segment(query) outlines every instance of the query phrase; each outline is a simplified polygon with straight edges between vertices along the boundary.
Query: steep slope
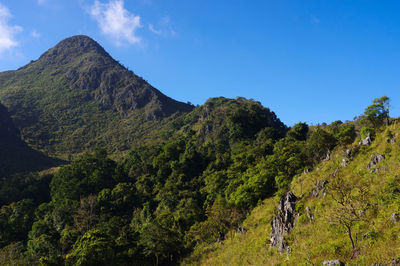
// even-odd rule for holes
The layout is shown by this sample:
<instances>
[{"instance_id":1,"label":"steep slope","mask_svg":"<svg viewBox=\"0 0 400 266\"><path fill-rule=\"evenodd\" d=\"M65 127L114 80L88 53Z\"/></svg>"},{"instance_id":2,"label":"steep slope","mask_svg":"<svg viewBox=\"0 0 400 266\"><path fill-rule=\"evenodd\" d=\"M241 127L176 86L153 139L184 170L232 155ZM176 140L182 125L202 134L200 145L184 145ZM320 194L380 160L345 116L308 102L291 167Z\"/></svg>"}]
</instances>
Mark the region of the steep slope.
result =
<instances>
[{"instance_id":1,"label":"steep slope","mask_svg":"<svg viewBox=\"0 0 400 266\"><path fill-rule=\"evenodd\" d=\"M165 119L174 114L183 113L192 110L192 106L174 100L166 96L117 62L96 42L87 36L73 36L62 41L42 55L39 59L17 70L0 73L0 99L8 108L23 139L30 145L51 154L61 155L78 153L95 146L103 146L112 151L119 150L124 150L130 147L136 142L143 142L147 138L153 139L157 137L157 132L150 133L154 128L166 123Z\"/></svg>"},{"instance_id":2,"label":"steep slope","mask_svg":"<svg viewBox=\"0 0 400 266\"><path fill-rule=\"evenodd\" d=\"M284 237L290 246L289 253L280 254L277 248L270 247L271 222L277 211L279 197L268 198L255 208L241 225L248 230L244 233L232 234L221 244L215 244L199 246L192 255L182 264L202 265L321 265L323 261L337 259L349 265L371 265L375 263L382 265L394 265L391 260L399 262L400 230L399 212L400 194L400 180L398 172L400 156L400 125L395 123L384 128L369 145L359 145L358 141L347 147L339 146L332 152L330 160L319 163L313 171L296 176L289 187L298 198L296 205L297 218L292 232ZM351 238L348 236L350 227Z\"/></svg>"},{"instance_id":3,"label":"steep slope","mask_svg":"<svg viewBox=\"0 0 400 266\"><path fill-rule=\"evenodd\" d=\"M20 138L18 130L14 126L13 122L8 113L6 108L0 103L0 178L16 173L33 171L45 169L61 163L60 161L48 157L43 154L28 147Z\"/></svg>"}]
</instances>

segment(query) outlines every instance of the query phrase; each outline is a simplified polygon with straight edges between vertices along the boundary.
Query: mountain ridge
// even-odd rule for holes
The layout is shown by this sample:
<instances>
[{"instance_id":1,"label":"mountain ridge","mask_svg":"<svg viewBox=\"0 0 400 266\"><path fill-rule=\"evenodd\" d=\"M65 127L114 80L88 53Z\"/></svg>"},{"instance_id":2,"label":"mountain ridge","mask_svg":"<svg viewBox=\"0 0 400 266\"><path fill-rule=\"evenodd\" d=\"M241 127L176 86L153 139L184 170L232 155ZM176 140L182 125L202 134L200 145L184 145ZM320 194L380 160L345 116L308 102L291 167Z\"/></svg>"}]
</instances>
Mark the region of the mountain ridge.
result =
<instances>
[{"instance_id":1,"label":"mountain ridge","mask_svg":"<svg viewBox=\"0 0 400 266\"><path fill-rule=\"evenodd\" d=\"M148 129L150 124L161 121L175 114L187 113L193 109L192 105L176 101L160 92L149 84L143 79L124 67L115 60L95 41L82 34L65 39L46 52L36 60L14 71L8 71L0 73L0 99L8 108L10 113L21 133L22 138L30 145L37 149L60 156L66 148L70 154L80 153L92 147L105 144L109 150L124 150L132 146L134 141L130 135L133 130L141 133L134 137L139 142L145 137L152 134ZM123 145L118 144L108 145L115 134L122 135L125 140ZM71 143L71 150L64 146L65 141ZM89 136L85 137L87 133L82 131L82 126L86 126ZM112 132L119 127L123 133ZM86 140L80 142L79 136Z\"/></svg>"}]
</instances>

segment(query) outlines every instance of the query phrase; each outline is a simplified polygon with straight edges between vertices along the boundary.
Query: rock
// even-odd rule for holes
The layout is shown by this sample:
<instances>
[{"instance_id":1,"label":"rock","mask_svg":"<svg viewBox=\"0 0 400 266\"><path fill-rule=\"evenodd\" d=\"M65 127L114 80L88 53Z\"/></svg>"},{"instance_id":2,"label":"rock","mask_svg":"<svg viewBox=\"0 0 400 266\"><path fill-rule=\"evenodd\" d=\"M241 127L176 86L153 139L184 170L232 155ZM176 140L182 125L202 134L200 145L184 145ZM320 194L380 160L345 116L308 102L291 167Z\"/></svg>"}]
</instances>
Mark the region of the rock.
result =
<instances>
[{"instance_id":1,"label":"rock","mask_svg":"<svg viewBox=\"0 0 400 266\"><path fill-rule=\"evenodd\" d=\"M391 218L390 216L390 221L393 223L397 223L398 219L398 214L396 213L392 213Z\"/></svg>"},{"instance_id":2,"label":"rock","mask_svg":"<svg viewBox=\"0 0 400 266\"><path fill-rule=\"evenodd\" d=\"M376 165L376 164L385 159L384 155L379 154L377 155L372 157L371 160L366 167L368 169L370 169Z\"/></svg>"},{"instance_id":3,"label":"rock","mask_svg":"<svg viewBox=\"0 0 400 266\"><path fill-rule=\"evenodd\" d=\"M312 168L305 168L304 170L304 174L306 174L312 172Z\"/></svg>"},{"instance_id":4,"label":"rock","mask_svg":"<svg viewBox=\"0 0 400 266\"><path fill-rule=\"evenodd\" d=\"M368 133L366 138L360 141L359 144L360 145L370 145L372 142L371 135L372 134Z\"/></svg>"},{"instance_id":5,"label":"rock","mask_svg":"<svg viewBox=\"0 0 400 266\"><path fill-rule=\"evenodd\" d=\"M322 195L322 197L325 197L326 193L326 186L328 183L328 181L326 180L320 180L316 182L315 188L310 192L310 196L313 197L319 197L317 196Z\"/></svg>"},{"instance_id":6,"label":"rock","mask_svg":"<svg viewBox=\"0 0 400 266\"><path fill-rule=\"evenodd\" d=\"M275 218L271 222L271 231L270 238L272 247L278 247L279 253L288 252L289 247L287 243L284 238L285 235L290 233L293 228L296 215L298 214L295 211L295 204L297 197L291 192L287 192L281 199L278 206L278 211Z\"/></svg>"},{"instance_id":7,"label":"rock","mask_svg":"<svg viewBox=\"0 0 400 266\"><path fill-rule=\"evenodd\" d=\"M334 266L338 265L341 266L345 266L345 263L342 262L336 259L334 260L329 260L329 261L327 260L322 263L322 265L330 266Z\"/></svg>"},{"instance_id":8,"label":"rock","mask_svg":"<svg viewBox=\"0 0 400 266\"><path fill-rule=\"evenodd\" d=\"M354 155L359 152L360 146L356 146L354 147L346 150L346 154L343 158L342 160L342 164L340 164L344 167L347 166L349 160L353 159Z\"/></svg>"},{"instance_id":9,"label":"rock","mask_svg":"<svg viewBox=\"0 0 400 266\"><path fill-rule=\"evenodd\" d=\"M220 232L218 238L217 237L217 241L219 244L223 244L221 243L226 239L226 235L224 233Z\"/></svg>"},{"instance_id":10,"label":"rock","mask_svg":"<svg viewBox=\"0 0 400 266\"><path fill-rule=\"evenodd\" d=\"M247 232L247 229L244 227L240 226L236 229L235 234L243 234Z\"/></svg>"},{"instance_id":11,"label":"rock","mask_svg":"<svg viewBox=\"0 0 400 266\"><path fill-rule=\"evenodd\" d=\"M324 163L326 161L329 161L331 158L331 152L332 151L328 150L327 154L325 158L324 160L323 158Z\"/></svg>"},{"instance_id":12,"label":"rock","mask_svg":"<svg viewBox=\"0 0 400 266\"><path fill-rule=\"evenodd\" d=\"M314 218L314 216L311 212L311 210L307 205L306 209L307 217L312 221Z\"/></svg>"},{"instance_id":13,"label":"rock","mask_svg":"<svg viewBox=\"0 0 400 266\"><path fill-rule=\"evenodd\" d=\"M396 138L398 135L398 133L392 134L394 135L390 134L390 136L387 140L387 144L388 143L394 144L396 142Z\"/></svg>"},{"instance_id":14,"label":"rock","mask_svg":"<svg viewBox=\"0 0 400 266\"><path fill-rule=\"evenodd\" d=\"M341 166L345 167L346 165L347 167L347 159L345 156L342 160Z\"/></svg>"}]
</instances>

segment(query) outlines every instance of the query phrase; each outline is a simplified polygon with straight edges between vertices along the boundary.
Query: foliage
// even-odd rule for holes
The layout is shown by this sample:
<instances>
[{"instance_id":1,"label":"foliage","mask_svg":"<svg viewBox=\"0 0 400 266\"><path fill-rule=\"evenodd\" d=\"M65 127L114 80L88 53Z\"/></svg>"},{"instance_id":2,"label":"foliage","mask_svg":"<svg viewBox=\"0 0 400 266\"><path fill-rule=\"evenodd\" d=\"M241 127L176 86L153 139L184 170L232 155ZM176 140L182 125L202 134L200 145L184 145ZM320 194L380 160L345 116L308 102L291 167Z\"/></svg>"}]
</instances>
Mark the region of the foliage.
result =
<instances>
[{"instance_id":1,"label":"foliage","mask_svg":"<svg viewBox=\"0 0 400 266\"><path fill-rule=\"evenodd\" d=\"M382 96L382 97L374 99L371 105L366 108L364 113L364 117L362 118L360 122L365 125L373 127L375 129L382 125L386 122L388 125L389 121L389 113L390 101L389 97L385 96Z\"/></svg>"}]
</instances>

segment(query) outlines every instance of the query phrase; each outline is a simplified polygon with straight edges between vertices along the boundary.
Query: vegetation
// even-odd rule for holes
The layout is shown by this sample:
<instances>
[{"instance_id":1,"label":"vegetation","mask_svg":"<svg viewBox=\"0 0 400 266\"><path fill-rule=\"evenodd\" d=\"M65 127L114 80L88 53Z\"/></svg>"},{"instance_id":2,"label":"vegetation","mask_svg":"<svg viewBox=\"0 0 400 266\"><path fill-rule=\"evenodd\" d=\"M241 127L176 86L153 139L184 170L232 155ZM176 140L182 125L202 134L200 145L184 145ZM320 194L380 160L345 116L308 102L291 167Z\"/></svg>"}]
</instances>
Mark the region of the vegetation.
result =
<instances>
[{"instance_id":1,"label":"vegetation","mask_svg":"<svg viewBox=\"0 0 400 266\"><path fill-rule=\"evenodd\" d=\"M301 122L288 129L272 111L253 100L217 98L210 99L203 105L195 108L168 98L113 60L97 43L85 36L76 36L65 40L28 65L16 71L0 73L0 97L9 108L11 115L0 105L0 153L3 157L0 174L0 264L31 265L173 265L177 264L234 265L320 264L323 260L336 258L354 265L384 263L398 256L398 251L386 246L398 246L400 229L396 216L399 204L400 181L397 174L399 157L397 137L400 129L396 123L389 124L389 98L385 96L374 100L358 121L344 123L340 121L311 127ZM298 215L294 229L284 238L291 248L289 254L283 255L269 245L270 224L279 200L288 191L293 191L298 198L296 205ZM68 165L40 172L32 172L62 163L34 150L30 146L70 160ZM375 138L371 145L358 146L358 140L369 133ZM384 161L371 161L371 157L379 154ZM29 146L20 139L19 129L23 139ZM326 187L317 187L322 182Z\"/></svg>"},{"instance_id":2,"label":"vegetation","mask_svg":"<svg viewBox=\"0 0 400 266\"><path fill-rule=\"evenodd\" d=\"M178 102L164 95L113 59L109 55L98 43L86 36L75 36L66 39L43 54L40 58L17 70L0 73L0 100L8 108L16 126L20 130L22 139L34 149L69 160L71 156L91 150L97 146L105 147L108 151L112 152L128 150L136 144L164 138L162 127L177 115L191 111L193 106Z\"/></svg>"},{"instance_id":3,"label":"vegetation","mask_svg":"<svg viewBox=\"0 0 400 266\"><path fill-rule=\"evenodd\" d=\"M312 172L305 172L295 176L288 188L300 198L296 203L296 209L299 214L292 232L285 237L290 247L290 255L281 254L274 248L270 247L270 222L275 214L280 195L266 199L251 211L241 225L248 230L243 234L228 234L228 238L221 244L215 243L198 245L190 256L184 260L183 264L206 265L244 265L294 265L303 264L320 265L325 260L339 259L349 265L391 264L392 259L398 259L398 249L389 247L396 247L400 244L398 237L400 230L398 218L399 194L399 177L396 171L399 158L399 143L395 136L400 133L400 126L396 122L388 126L383 125L376 129L376 135L372 144L357 148L357 142L345 146L337 145L332 151L330 160L317 164ZM316 189L317 183L322 180L327 180L326 197L321 192L317 197L312 191ZM386 158L370 169L366 168L372 157L381 154ZM342 160L346 153L346 149L353 149L347 166L341 166ZM346 127L340 123L333 123L325 128L331 130L338 125ZM390 142L394 138L396 142Z\"/></svg>"}]
</instances>

